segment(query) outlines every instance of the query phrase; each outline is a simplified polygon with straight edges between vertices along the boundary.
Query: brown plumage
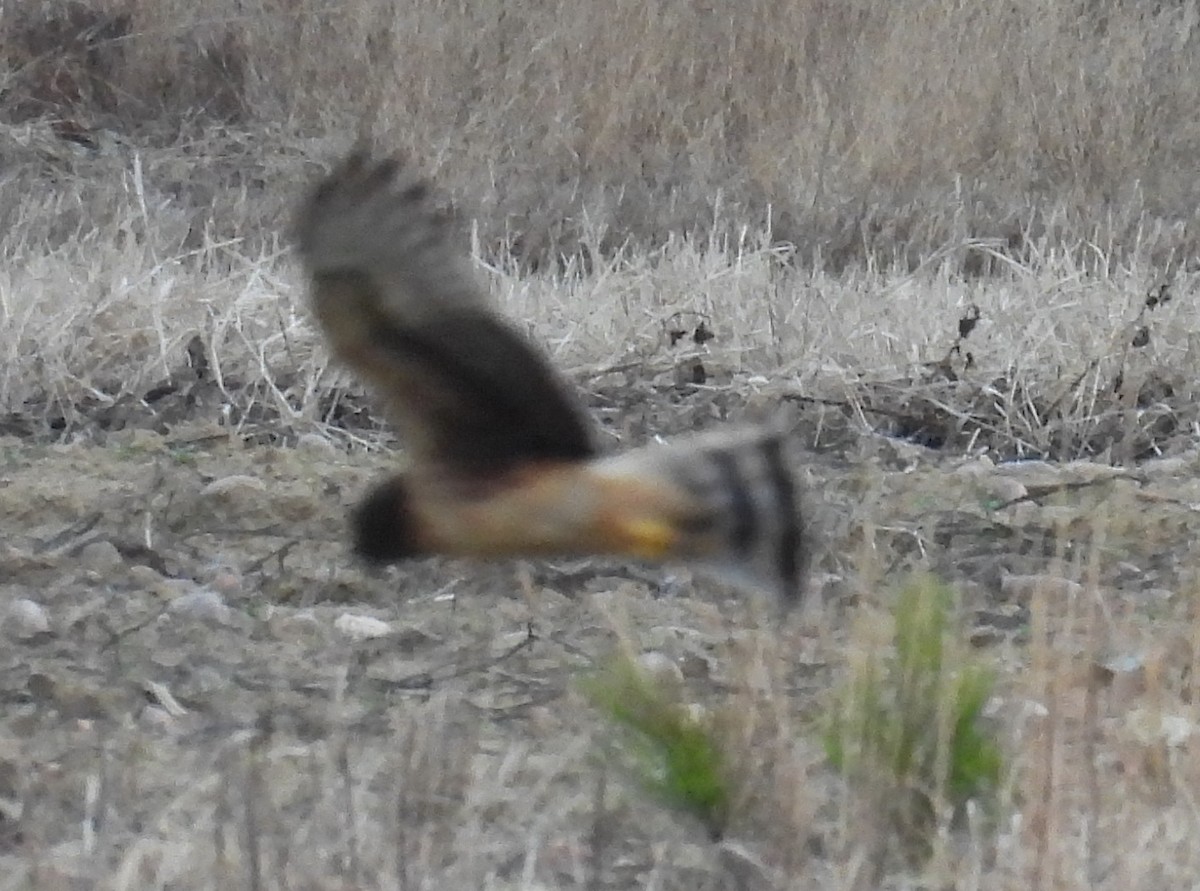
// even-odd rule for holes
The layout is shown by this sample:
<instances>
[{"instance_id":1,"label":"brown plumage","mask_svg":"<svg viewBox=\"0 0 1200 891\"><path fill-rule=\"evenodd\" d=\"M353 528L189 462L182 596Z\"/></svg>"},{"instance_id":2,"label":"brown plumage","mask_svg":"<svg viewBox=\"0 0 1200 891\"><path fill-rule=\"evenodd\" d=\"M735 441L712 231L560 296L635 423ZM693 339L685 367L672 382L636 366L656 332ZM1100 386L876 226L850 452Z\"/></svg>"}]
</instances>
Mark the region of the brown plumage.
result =
<instances>
[{"instance_id":1,"label":"brown plumage","mask_svg":"<svg viewBox=\"0 0 1200 891\"><path fill-rule=\"evenodd\" d=\"M369 559L389 561L434 554L481 557L600 554L698 564L742 585L772 591L788 604L800 596L808 559L797 489L784 435L772 428L746 428L603 456L597 453L586 417L546 358L520 333L496 313L448 214L440 210L430 185L396 159L375 160L356 151L315 187L301 207L296 229L301 255L310 274L312 307L334 353L365 379L385 402L407 447L409 468L376 487L354 514L356 550Z\"/></svg>"}]
</instances>

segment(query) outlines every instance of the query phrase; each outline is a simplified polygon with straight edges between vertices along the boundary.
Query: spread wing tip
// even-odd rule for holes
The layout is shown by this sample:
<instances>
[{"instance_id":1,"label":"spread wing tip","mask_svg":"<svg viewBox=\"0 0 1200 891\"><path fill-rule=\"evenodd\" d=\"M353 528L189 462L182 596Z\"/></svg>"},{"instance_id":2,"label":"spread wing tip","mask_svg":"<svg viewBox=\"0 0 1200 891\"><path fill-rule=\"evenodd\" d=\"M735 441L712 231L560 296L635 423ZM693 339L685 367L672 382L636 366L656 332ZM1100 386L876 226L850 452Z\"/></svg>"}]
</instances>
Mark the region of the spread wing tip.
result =
<instances>
[{"instance_id":1,"label":"spread wing tip","mask_svg":"<svg viewBox=\"0 0 1200 891\"><path fill-rule=\"evenodd\" d=\"M309 190L292 225L293 238L308 269L316 274L348 269L361 271L366 267L374 271L397 259L410 264L423 258L428 248L441 246L449 240L449 214L434 205L432 184L401 155L375 156L358 147Z\"/></svg>"}]
</instances>

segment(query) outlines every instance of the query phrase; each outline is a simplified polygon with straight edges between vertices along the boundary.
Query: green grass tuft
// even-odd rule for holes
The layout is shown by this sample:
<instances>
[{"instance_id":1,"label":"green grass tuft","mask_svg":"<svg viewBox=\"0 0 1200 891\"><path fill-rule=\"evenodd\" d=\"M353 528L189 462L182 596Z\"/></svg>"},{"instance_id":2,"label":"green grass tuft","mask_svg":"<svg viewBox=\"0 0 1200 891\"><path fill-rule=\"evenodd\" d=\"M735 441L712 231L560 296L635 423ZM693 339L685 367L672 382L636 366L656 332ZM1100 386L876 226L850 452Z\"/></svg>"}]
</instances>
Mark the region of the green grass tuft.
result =
<instances>
[{"instance_id":1,"label":"green grass tuft","mask_svg":"<svg viewBox=\"0 0 1200 891\"><path fill-rule=\"evenodd\" d=\"M955 601L953 590L925 576L908 583L895 602L891 647L870 649L835 696L824 737L825 750L832 764L857 788L898 806L888 808L893 829L911 837L913 830L927 839L935 824L935 803L949 804L957 815L969 800L992 809L1004 764L1000 746L981 718L994 686L994 672L974 659L958 639L952 620Z\"/></svg>"},{"instance_id":2,"label":"green grass tuft","mask_svg":"<svg viewBox=\"0 0 1200 891\"><path fill-rule=\"evenodd\" d=\"M719 739L710 723L678 699L671 687L640 667L626 655L616 657L597 673L580 681L580 688L592 705L622 731L611 752L618 762L632 773L637 784L656 801L697 818L714 839L721 837L727 825L733 794L733 783Z\"/></svg>"}]
</instances>

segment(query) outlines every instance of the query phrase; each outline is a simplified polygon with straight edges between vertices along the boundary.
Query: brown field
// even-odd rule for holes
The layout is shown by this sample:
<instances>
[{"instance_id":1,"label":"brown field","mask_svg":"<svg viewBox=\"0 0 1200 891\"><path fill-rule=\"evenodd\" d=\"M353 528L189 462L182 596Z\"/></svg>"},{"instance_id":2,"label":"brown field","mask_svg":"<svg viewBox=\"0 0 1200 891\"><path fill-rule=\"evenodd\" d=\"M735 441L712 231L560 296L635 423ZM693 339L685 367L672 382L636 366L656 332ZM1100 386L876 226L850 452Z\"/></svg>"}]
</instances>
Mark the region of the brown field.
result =
<instances>
[{"instance_id":1,"label":"brown field","mask_svg":"<svg viewBox=\"0 0 1200 891\"><path fill-rule=\"evenodd\" d=\"M324 2L27 2L0 6L0 606L4 706L0 716L0 888L1190 888L1200 870L1197 577L1197 169L1200 146L1200 16L1194 3L1081 2L984 4L751 0L734 11L695 2L381 2ZM394 458L370 399L329 361L309 319L285 232L295 198L358 133L417 154L475 222L473 249L498 299L573 379L612 447L747 418L783 416L812 454L805 472L820 550L810 601L790 617L687 572L595 563L424 564L368 573L347 554L344 511ZM888 604L909 573L927 569L960 591L962 632L1000 677L988 717L1010 760L996 825L939 817L931 856L916 865L893 857L867 797L828 767L818 733L830 691L878 640ZM646 799L601 757L609 730L574 682L621 647L680 665L687 699L738 724L747 797L723 841Z\"/></svg>"}]
</instances>

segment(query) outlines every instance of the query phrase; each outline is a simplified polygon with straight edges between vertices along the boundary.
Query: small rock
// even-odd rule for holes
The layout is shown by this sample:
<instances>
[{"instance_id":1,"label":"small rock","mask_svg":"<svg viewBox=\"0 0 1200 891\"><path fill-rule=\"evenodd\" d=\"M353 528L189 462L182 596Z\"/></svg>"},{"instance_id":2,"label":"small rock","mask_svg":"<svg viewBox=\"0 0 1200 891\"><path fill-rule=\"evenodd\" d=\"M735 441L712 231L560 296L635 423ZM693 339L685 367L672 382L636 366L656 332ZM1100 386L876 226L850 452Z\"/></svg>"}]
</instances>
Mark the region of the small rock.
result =
<instances>
[{"instance_id":1,"label":"small rock","mask_svg":"<svg viewBox=\"0 0 1200 891\"><path fill-rule=\"evenodd\" d=\"M1006 574L1002 575L1000 585L1001 593L1005 599L1015 602L1025 604L1030 602L1036 592L1042 591L1052 601L1065 601L1073 597L1081 596L1084 592L1083 586L1076 581L1049 574Z\"/></svg>"},{"instance_id":2,"label":"small rock","mask_svg":"<svg viewBox=\"0 0 1200 891\"><path fill-rule=\"evenodd\" d=\"M1015 632L1023 630L1028 627L1030 619L1027 606L1019 604L1001 604L994 606L981 608L975 611L973 618L977 627L991 629L998 632Z\"/></svg>"},{"instance_id":3,"label":"small rock","mask_svg":"<svg viewBox=\"0 0 1200 891\"><path fill-rule=\"evenodd\" d=\"M248 475L240 475L236 474L214 480L209 483L200 491L203 496L218 496L234 494L249 494L265 492L266 487L261 479Z\"/></svg>"},{"instance_id":4,"label":"small rock","mask_svg":"<svg viewBox=\"0 0 1200 891\"><path fill-rule=\"evenodd\" d=\"M335 620L334 625L335 629L354 640L364 640L386 636L391 633L392 629L389 623L369 616L344 613Z\"/></svg>"},{"instance_id":5,"label":"small rock","mask_svg":"<svg viewBox=\"0 0 1200 891\"><path fill-rule=\"evenodd\" d=\"M54 567L55 562L53 557L45 554L37 555L8 543L0 543L0 574L14 576L20 572Z\"/></svg>"},{"instance_id":6,"label":"small rock","mask_svg":"<svg viewBox=\"0 0 1200 891\"><path fill-rule=\"evenodd\" d=\"M1176 456L1152 459L1141 464L1140 468L1147 476L1156 477L1174 477L1181 476L1187 473L1194 460L1188 457Z\"/></svg>"},{"instance_id":7,"label":"small rock","mask_svg":"<svg viewBox=\"0 0 1200 891\"><path fill-rule=\"evenodd\" d=\"M231 611L218 592L208 587L198 587L192 591L182 594L171 602L169 611L176 614L224 624L229 620Z\"/></svg>"},{"instance_id":8,"label":"small rock","mask_svg":"<svg viewBox=\"0 0 1200 891\"><path fill-rule=\"evenodd\" d=\"M54 678L42 672L33 672L27 680L26 687L29 694L38 702L52 702L58 685Z\"/></svg>"},{"instance_id":9,"label":"small rock","mask_svg":"<svg viewBox=\"0 0 1200 891\"><path fill-rule=\"evenodd\" d=\"M909 474L933 453L929 448L902 440L884 436L874 438L875 453L884 468Z\"/></svg>"},{"instance_id":10,"label":"small rock","mask_svg":"<svg viewBox=\"0 0 1200 891\"><path fill-rule=\"evenodd\" d=\"M168 731L174 729L177 720L164 708L154 705L149 705L141 711L140 720L145 726L153 730Z\"/></svg>"},{"instance_id":11,"label":"small rock","mask_svg":"<svg viewBox=\"0 0 1200 891\"><path fill-rule=\"evenodd\" d=\"M86 569L101 574L105 574L113 572L123 564L123 559L115 546L110 541L104 540L89 542L79 553L79 561L81 566Z\"/></svg>"},{"instance_id":12,"label":"small rock","mask_svg":"<svg viewBox=\"0 0 1200 891\"><path fill-rule=\"evenodd\" d=\"M1046 718L1051 714L1049 708L1037 700L1028 698L1020 698L1008 699L998 696L993 696L986 703L983 712L984 717L991 719L1005 717L1022 725L1032 720L1040 720Z\"/></svg>"},{"instance_id":13,"label":"small rock","mask_svg":"<svg viewBox=\"0 0 1200 891\"><path fill-rule=\"evenodd\" d=\"M228 690L230 679L218 669L212 666L202 666L193 670L188 690L190 695L212 695Z\"/></svg>"},{"instance_id":14,"label":"small rock","mask_svg":"<svg viewBox=\"0 0 1200 891\"><path fill-rule=\"evenodd\" d=\"M1176 592L1170 589L1158 587L1149 587L1144 589L1127 592L1127 596L1132 602L1142 604L1151 604L1157 606L1165 605L1176 599Z\"/></svg>"},{"instance_id":15,"label":"small rock","mask_svg":"<svg viewBox=\"0 0 1200 891\"><path fill-rule=\"evenodd\" d=\"M44 608L39 604L27 598L18 598L11 602L9 607L6 625L11 635L20 640L26 640L48 632L50 628L48 616Z\"/></svg>"},{"instance_id":16,"label":"small rock","mask_svg":"<svg viewBox=\"0 0 1200 891\"><path fill-rule=\"evenodd\" d=\"M395 634L395 645L398 651L409 653L442 643L443 639L421 628L413 626L409 626L398 630Z\"/></svg>"},{"instance_id":17,"label":"small rock","mask_svg":"<svg viewBox=\"0 0 1200 891\"><path fill-rule=\"evenodd\" d=\"M678 660L677 664L684 678L708 680L713 675L711 660L698 653L686 653Z\"/></svg>"},{"instance_id":18,"label":"small rock","mask_svg":"<svg viewBox=\"0 0 1200 891\"><path fill-rule=\"evenodd\" d=\"M655 581L655 589L654 594L656 598L669 599L679 598L685 596L691 580L675 573L667 573Z\"/></svg>"},{"instance_id":19,"label":"small rock","mask_svg":"<svg viewBox=\"0 0 1200 891\"><path fill-rule=\"evenodd\" d=\"M267 625L273 635L280 640L301 641L307 640L311 641L320 637L321 623L310 611L302 611L289 614L282 611L276 611L267 618Z\"/></svg>"},{"instance_id":20,"label":"small rock","mask_svg":"<svg viewBox=\"0 0 1200 891\"><path fill-rule=\"evenodd\" d=\"M297 450L322 457L329 457L339 454L340 450L334 442L328 438L315 433L306 433L300 435L297 440Z\"/></svg>"},{"instance_id":21,"label":"small rock","mask_svg":"<svg viewBox=\"0 0 1200 891\"><path fill-rule=\"evenodd\" d=\"M1146 691L1146 660L1144 652L1116 654L1092 664L1090 682L1099 688L1111 688L1117 702L1128 702L1143 695Z\"/></svg>"},{"instance_id":22,"label":"small rock","mask_svg":"<svg viewBox=\"0 0 1200 891\"><path fill-rule=\"evenodd\" d=\"M110 717L119 705L117 698L111 691L71 680L64 681L36 671L29 677L26 687L31 697L39 704L54 708L65 718L81 722Z\"/></svg>"},{"instance_id":23,"label":"small rock","mask_svg":"<svg viewBox=\"0 0 1200 891\"><path fill-rule=\"evenodd\" d=\"M675 661L660 651L649 651L639 655L636 660L639 668L651 678L653 682L670 695L675 696L682 690L684 678L681 668Z\"/></svg>"},{"instance_id":24,"label":"small rock","mask_svg":"<svg viewBox=\"0 0 1200 891\"><path fill-rule=\"evenodd\" d=\"M974 647L981 649L999 644L1005 639L1004 635L998 630L988 626L974 628L969 632L968 639L969 643Z\"/></svg>"},{"instance_id":25,"label":"small rock","mask_svg":"<svg viewBox=\"0 0 1200 891\"><path fill-rule=\"evenodd\" d=\"M1028 491L1025 485L1013 477L993 475L981 480L982 487L989 496L1003 503L1012 503L1027 497Z\"/></svg>"},{"instance_id":26,"label":"small rock","mask_svg":"<svg viewBox=\"0 0 1200 891\"><path fill-rule=\"evenodd\" d=\"M1070 481L1093 482L1127 475L1127 471L1122 468L1110 465L1081 459L1068 462L1062 468L1063 475Z\"/></svg>"},{"instance_id":27,"label":"small rock","mask_svg":"<svg viewBox=\"0 0 1200 891\"><path fill-rule=\"evenodd\" d=\"M142 564L135 564L130 566L128 571L129 577L135 584L141 587L153 590L157 589L164 577L156 570L149 566Z\"/></svg>"},{"instance_id":28,"label":"small rock","mask_svg":"<svg viewBox=\"0 0 1200 891\"><path fill-rule=\"evenodd\" d=\"M243 582L241 574L234 569L223 565L214 572L210 581L210 586L221 595L226 597L237 594L242 591Z\"/></svg>"},{"instance_id":29,"label":"small rock","mask_svg":"<svg viewBox=\"0 0 1200 891\"><path fill-rule=\"evenodd\" d=\"M95 875L95 857L82 839L73 839L49 846L39 853L42 859L35 874L37 878L36 885L40 887L67 888L81 884L87 879Z\"/></svg>"},{"instance_id":30,"label":"small rock","mask_svg":"<svg viewBox=\"0 0 1200 891\"><path fill-rule=\"evenodd\" d=\"M1004 476L1010 476L1017 479L1027 486L1032 485L1051 485L1061 482L1061 471L1059 466L1047 461L1031 459L998 463L995 468L995 473Z\"/></svg>"},{"instance_id":31,"label":"small rock","mask_svg":"<svg viewBox=\"0 0 1200 891\"><path fill-rule=\"evenodd\" d=\"M954 476L970 478L984 478L994 473L995 464L987 455L981 455L969 459L955 467L952 472Z\"/></svg>"},{"instance_id":32,"label":"small rock","mask_svg":"<svg viewBox=\"0 0 1200 891\"><path fill-rule=\"evenodd\" d=\"M1187 715L1164 713L1159 708L1136 708L1127 713L1125 717L1126 728L1138 743L1147 746L1163 743L1172 748L1180 748L1198 731L1196 725Z\"/></svg>"},{"instance_id":33,"label":"small rock","mask_svg":"<svg viewBox=\"0 0 1200 891\"><path fill-rule=\"evenodd\" d=\"M164 684L146 679L143 683L143 690L147 697L151 699L161 708L173 717L181 717L187 714L187 709L180 704L168 687Z\"/></svg>"},{"instance_id":34,"label":"small rock","mask_svg":"<svg viewBox=\"0 0 1200 891\"><path fill-rule=\"evenodd\" d=\"M195 581L185 578L175 578L156 575L154 582L147 586L152 593L163 601L172 602L195 591L200 587Z\"/></svg>"}]
</instances>

